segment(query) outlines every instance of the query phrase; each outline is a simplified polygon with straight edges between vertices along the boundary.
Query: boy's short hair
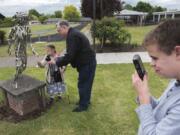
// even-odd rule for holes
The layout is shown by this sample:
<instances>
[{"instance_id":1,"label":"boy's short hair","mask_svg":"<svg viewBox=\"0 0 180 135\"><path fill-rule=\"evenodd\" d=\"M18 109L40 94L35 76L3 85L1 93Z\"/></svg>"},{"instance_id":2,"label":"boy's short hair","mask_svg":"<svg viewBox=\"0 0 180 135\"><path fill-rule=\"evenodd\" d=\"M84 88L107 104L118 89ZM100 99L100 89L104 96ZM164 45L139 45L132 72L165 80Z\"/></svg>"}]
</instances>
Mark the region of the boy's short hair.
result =
<instances>
[{"instance_id":1,"label":"boy's short hair","mask_svg":"<svg viewBox=\"0 0 180 135\"><path fill-rule=\"evenodd\" d=\"M180 43L180 19L175 19L173 20L168 20L164 22L159 25L146 36L143 42L143 46L146 46L144 47L151 45L156 44L160 50L168 55L170 55L174 49L177 44L179 47Z\"/></svg>"}]
</instances>

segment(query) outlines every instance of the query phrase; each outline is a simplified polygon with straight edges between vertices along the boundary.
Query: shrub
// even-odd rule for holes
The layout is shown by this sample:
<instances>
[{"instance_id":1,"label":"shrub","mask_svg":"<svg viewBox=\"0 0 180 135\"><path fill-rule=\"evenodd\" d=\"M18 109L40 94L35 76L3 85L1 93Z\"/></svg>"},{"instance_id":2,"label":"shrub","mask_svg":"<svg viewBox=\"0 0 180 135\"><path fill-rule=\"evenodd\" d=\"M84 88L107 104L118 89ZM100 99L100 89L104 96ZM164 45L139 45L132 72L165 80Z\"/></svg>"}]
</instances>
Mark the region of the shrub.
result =
<instances>
[{"instance_id":1,"label":"shrub","mask_svg":"<svg viewBox=\"0 0 180 135\"><path fill-rule=\"evenodd\" d=\"M0 27L10 27L14 26L15 22L15 20L14 22L12 18L6 18L2 20L0 20Z\"/></svg>"},{"instance_id":2,"label":"shrub","mask_svg":"<svg viewBox=\"0 0 180 135\"><path fill-rule=\"evenodd\" d=\"M114 18L106 17L101 20L96 21L96 24L95 31L93 31L93 26L92 24L91 31L92 33L95 37L96 38L100 41L101 47L102 48L104 44L108 41L112 44L123 44L127 43L129 44L131 40L131 35L124 29L123 28L125 25L124 21L120 21Z\"/></svg>"},{"instance_id":3,"label":"shrub","mask_svg":"<svg viewBox=\"0 0 180 135\"><path fill-rule=\"evenodd\" d=\"M6 33L5 32L0 30L0 45L4 43L5 39L5 35Z\"/></svg>"}]
</instances>

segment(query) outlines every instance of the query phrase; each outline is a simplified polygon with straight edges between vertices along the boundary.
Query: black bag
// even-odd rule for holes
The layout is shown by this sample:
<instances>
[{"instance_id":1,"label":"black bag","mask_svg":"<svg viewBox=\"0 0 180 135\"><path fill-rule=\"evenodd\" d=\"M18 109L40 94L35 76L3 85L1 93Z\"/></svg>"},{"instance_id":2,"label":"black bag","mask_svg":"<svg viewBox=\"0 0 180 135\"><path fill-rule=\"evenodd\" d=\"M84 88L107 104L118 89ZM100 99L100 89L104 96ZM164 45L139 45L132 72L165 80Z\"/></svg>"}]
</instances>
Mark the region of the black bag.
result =
<instances>
[{"instance_id":1,"label":"black bag","mask_svg":"<svg viewBox=\"0 0 180 135\"><path fill-rule=\"evenodd\" d=\"M62 82L63 81L62 78L60 71L60 69L55 65L51 64L49 65L50 75L53 80L51 81L54 82Z\"/></svg>"},{"instance_id":2,"label":"black bag","mask_svg":"<svg viewBox=\"0 0 180 135\"><path fill-rule=\"evenodd\" d=\"M66 89L66 85L63 80L61 75L60 70L56 65L51 64L48 69L47 74L50 72L51 79L49 83L47 80L47 91L49 94L53 94L64 93Z\"/></svg>"}]
</instances>

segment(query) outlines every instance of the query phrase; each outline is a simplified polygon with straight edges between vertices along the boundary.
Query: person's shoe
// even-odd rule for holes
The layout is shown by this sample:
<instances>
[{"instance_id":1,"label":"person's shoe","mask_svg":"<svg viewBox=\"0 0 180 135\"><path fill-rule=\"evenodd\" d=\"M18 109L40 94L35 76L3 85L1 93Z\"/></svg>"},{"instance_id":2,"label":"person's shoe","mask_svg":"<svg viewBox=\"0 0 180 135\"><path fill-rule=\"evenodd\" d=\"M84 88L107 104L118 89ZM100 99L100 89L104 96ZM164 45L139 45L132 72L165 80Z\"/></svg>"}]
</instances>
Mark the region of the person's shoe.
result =
<instances>
[{"instance_id":1,"label":"person's shoe","mask_svg":"<svg viewBox=\"0 0 180 135\"><path fill-rule=\"evenodd\" d=\"M75 105L80 105L79 102L76 102ZM92 103L90 102L87 104L90 105Z\"/></svg>"},{"instance_id":2,"label":"person's shoe","mask_svg":"<svg viewBox=\"0 0 180 135\"><path fill-rule=\"evenodd\" d=\"M87 111L88 107L85 107L80 106L76 107L74 110L73 108L73 112L80 112Z\"/></svg>"},{"instance_id":3,"label":"person's shoe","mask_svg":"<svg viewBox=\"0 0 180 135\"><path fill-rule=\"evenodd\" d=\"M75 105L79 105L79 102L76 102Z\"/></svg>"}]
</instances>

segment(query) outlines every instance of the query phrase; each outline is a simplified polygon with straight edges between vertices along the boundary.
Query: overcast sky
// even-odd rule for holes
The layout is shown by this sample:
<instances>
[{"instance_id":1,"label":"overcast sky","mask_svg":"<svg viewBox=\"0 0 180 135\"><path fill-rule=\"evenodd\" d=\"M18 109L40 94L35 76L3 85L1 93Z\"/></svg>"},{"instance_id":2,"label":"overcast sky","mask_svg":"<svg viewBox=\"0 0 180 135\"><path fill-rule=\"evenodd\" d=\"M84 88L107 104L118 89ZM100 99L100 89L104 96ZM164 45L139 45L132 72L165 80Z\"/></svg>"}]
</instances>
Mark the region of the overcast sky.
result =
<instances>
[{"instance_id":1,"label":"overcast sky","mask_svg":"<svg viewBox=\"0 0 180 135\"><path fill-rule=\"evenodd\" d=\"M50 14L54 12L56 10L63 10L64 6L67 5L71 4L75 6L79 9L81 5L80 0L0 0L0 13L1 13L7 16L11 16L15 14L16 12L21 11L26 12L30 9L34 8L40 12L41 13L45 13L45 14L49 13ZM153 5L159 5L165 7L169 9L179 9L180 11L180 0L142 0L143 1L151 3ZM134 5L136 5L137 2L141 0L124 0L127 3Z\"/></svg>"}]
</instances>

